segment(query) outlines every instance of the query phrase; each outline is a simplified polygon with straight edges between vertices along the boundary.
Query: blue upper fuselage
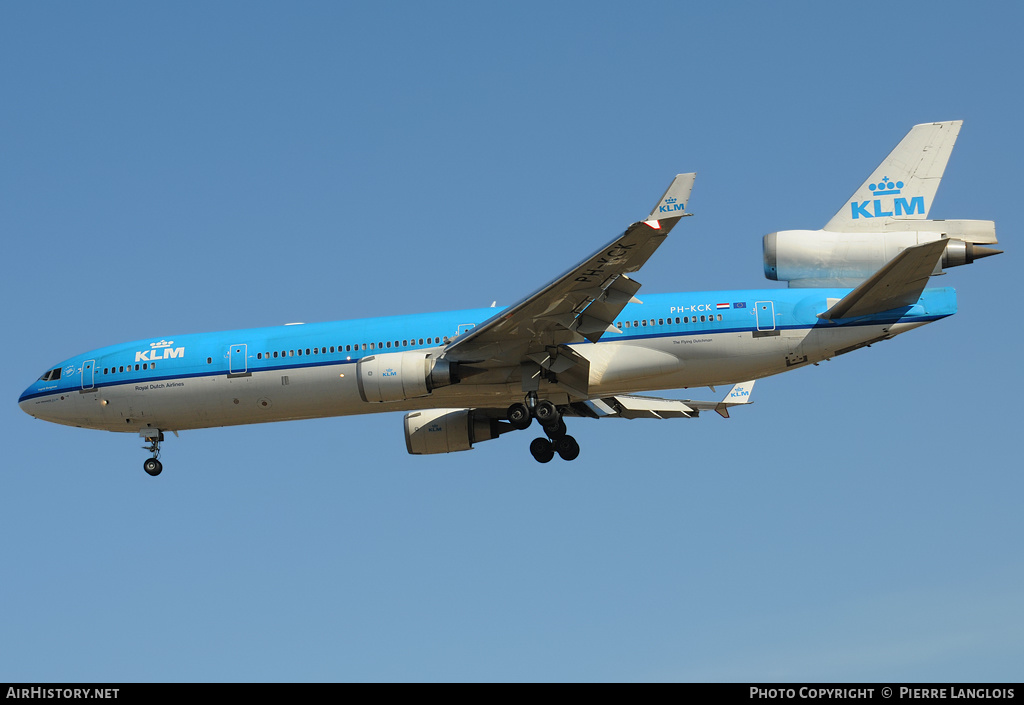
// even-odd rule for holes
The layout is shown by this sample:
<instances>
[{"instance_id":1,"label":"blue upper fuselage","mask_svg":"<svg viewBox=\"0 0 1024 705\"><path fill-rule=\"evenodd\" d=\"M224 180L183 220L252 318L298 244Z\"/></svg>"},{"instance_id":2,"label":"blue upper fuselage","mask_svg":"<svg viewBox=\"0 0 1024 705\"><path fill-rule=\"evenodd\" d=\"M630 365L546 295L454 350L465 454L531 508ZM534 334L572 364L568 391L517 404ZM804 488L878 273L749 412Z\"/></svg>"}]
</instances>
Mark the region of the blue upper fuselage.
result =
<instances>
[{"instance_id":1,"label":"blue upper fuselage","mask_svg":"<svg viewBox=\"0 0 1024 705\"><path fill-rule=\"evenodd\" d=\"M189 377L303 368L323 365L353 363L375 353L439 347L505 309L478 309L198 334L174 335L115 345L80 354L52 366L22 393L19 402L52 394L126 384L149 385ZM956 313L956 294L952 288L926 289L916 305L866 317L826 322L816 317L828 307L830 299L841 299L850 289L814 289L723 290L719 291L645 295L642 303L626 305L615 323L621 332L607 332L600 341L633 341L666 336L703 335L739 331L811 328L903 322L930 322Z\"/></svg>"}]
</instances>

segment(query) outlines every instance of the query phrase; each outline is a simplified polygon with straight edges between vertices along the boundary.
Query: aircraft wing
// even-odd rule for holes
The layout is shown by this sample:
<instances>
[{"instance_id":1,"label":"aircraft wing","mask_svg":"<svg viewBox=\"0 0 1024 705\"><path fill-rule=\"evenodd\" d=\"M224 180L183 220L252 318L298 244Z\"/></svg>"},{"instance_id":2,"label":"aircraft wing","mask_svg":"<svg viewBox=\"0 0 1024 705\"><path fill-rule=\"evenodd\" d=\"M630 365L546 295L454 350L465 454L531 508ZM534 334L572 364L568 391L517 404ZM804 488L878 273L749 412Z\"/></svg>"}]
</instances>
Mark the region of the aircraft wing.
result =
<instances>
[{"instance_id":1,"label":"aircraft wing","mask_svg":"<svg viewBox=\"0 0 1024 705\"><path fill-rule=\"evenodd\" d=\"M640 288L640 283L627 276L638 270L662 243L675 224L686 215L685 208L696 175L691 173L677 175L646 220L632 224L619 236L574 267L528 296L452 341L441 354L444 359L470 364L479 370L518 366L530 362L556 375L586 361L564 345L585 340L597 342L606 331L614 329L615 319Z\"/></svg>"},{"instance_id":2,"label":"aircraft wing","mask_svg":"<svg viewBox=\"0 0 1024 705\"><path fill-rule=\"evenodd\" d=\"M734 385L724 399L718 402L680 400L632 395L619 395L582 402L588 413L599 418L614 417L631 419L642 418L664 419L669 418L694 418L703 410L714 410L725 418L729 417L728 409L733 406L750 403L750 395L755 381L749 381Z\"/></svg>"}]
</instances>

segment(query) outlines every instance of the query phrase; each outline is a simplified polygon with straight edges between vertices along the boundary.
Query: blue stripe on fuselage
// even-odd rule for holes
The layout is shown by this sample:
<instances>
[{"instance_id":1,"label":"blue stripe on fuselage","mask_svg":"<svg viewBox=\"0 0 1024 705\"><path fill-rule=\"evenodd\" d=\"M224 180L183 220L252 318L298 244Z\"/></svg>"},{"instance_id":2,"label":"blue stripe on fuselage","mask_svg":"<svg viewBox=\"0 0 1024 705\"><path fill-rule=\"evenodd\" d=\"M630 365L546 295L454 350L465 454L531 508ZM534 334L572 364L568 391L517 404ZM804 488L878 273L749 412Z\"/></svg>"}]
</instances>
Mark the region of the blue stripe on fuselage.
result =
<instances>
[{"instance_id":1,"label":"blue stripe on fuselage","mask_svg":"<svg viewBox=\"0 0 1024 705\"><path fill-rule=\"evenodd\" d=\"M102 348L66 360L52 367L72 371L55 382L35 381L21 396L19 401L82 390L82 369L85 361L95 361L92 389L135 384L141 385L176 379L230 374L229 347L245 344L244 361L235 361L248 372L281 371L354 362L367 355L439 347L470 326L481 323L499 312L493 308L480 309L195 334L148 339ZM642 304L628 304L616 320L622 333L606 332L601 341L633 341L654 338L750 331L758 329L757 302L772 302L774 329L802 329L840 325L872 325L896 322L929 322L956 313L956 294L952 288L926 289L916 306L848 321L825 322L815 317L826 309L828 299L841 299L850 289L794 289L740 290L646 295Z\"/></svg>"}]
</instances>

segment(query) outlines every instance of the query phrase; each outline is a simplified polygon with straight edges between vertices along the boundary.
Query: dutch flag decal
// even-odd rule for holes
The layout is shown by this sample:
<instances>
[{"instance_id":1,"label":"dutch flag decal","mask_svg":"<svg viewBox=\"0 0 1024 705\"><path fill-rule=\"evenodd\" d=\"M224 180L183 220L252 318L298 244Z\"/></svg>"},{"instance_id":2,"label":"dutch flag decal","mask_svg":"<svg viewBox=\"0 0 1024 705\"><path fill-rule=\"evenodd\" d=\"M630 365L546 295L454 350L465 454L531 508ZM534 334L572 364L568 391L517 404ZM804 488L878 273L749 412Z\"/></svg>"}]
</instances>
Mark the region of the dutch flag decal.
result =
<instances>
[{"instance_id":1,"label":"dutch flag decal","mask_svg":"<svg viewBox=\"0 0 1024 705\"><path fill-rule=\"evenodd\" d=\"M729 309L731 304L727 303L718 303L715 307L719 310L724 309Z\"/></svg>"}]
</instances>

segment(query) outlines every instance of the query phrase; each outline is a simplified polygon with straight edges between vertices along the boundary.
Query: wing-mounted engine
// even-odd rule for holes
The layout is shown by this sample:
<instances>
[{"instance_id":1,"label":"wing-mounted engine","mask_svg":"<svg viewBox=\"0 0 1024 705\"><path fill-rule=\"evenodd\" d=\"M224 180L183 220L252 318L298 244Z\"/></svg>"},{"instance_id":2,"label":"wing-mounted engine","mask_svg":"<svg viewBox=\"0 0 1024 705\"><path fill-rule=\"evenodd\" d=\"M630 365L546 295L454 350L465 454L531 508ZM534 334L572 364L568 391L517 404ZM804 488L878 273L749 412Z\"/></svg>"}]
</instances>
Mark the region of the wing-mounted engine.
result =
<instances>
[{"instance_id":1,"label":"wing-mounted engine","mask_svg":"<svg viewBox=\"0 0 1024 705\"><path fill-rule=\"evenodd\" d=\"M434 389L454 384L460 381L457 363L434 357L432 353L420 351L377 354L361 359L357 364L357 377L360 396L365 402L394 402L428 396Z\"/></svg>"},{"instance_id":2,"label":"wing-mounted engine","mask_svg":"<svg viewBox=\"0 0 1024 705\"><path fill-rule=\"evenodd\" d=\"M407 413L404 419L406 444L409 453L419 455L456 452L472 449L474 443L497 438L500 434L514 429L511 425L485 415L482 411L473 409L433 409Z\"/></svg>"}]
</instances>

